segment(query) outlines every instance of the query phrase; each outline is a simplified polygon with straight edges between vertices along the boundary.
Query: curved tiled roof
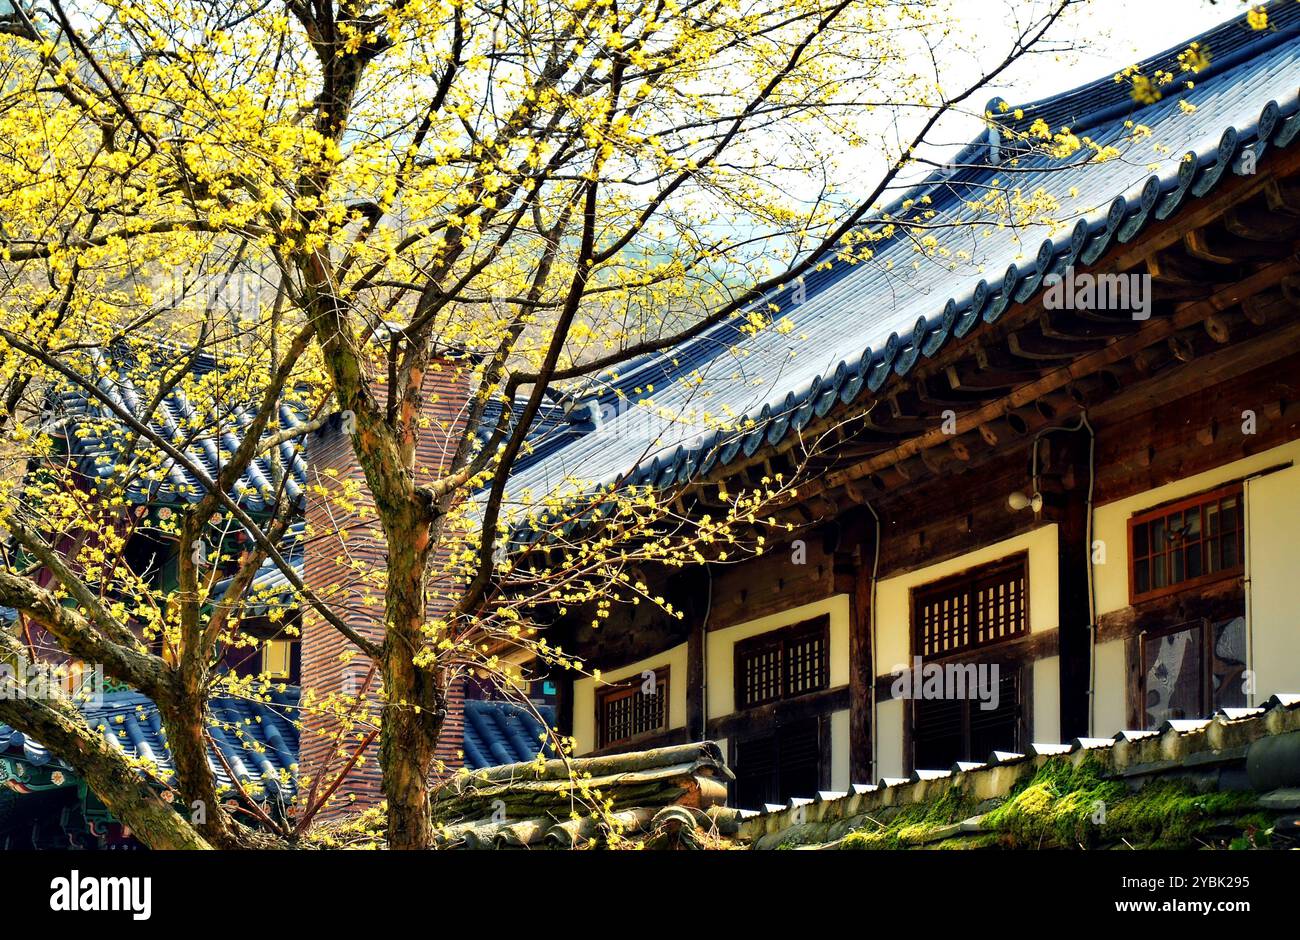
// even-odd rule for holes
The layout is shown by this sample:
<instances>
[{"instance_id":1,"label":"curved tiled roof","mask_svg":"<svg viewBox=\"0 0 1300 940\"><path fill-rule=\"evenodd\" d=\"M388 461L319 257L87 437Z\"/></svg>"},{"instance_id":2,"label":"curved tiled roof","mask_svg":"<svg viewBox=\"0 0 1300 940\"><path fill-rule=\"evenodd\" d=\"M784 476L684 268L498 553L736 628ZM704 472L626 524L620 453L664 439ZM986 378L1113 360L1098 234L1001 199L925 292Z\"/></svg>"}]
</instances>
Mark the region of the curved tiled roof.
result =
<instances>
[{"instance_id":1,"label":"curved tiled roof","mask_svg":"<svg viewBox=\"0 0 1300 940\"><path fill-rule=\"evenodd\" d=\"M543 739L546 729L528 709L512 702L468 699L464 701L464 733L463 746L465 766L473 771L499 765L533 761L542 750L549 757L554 755L549 742L543 746ZM548 725L553 725L555 720L553 708L538 705L537 710Z\"/></svg>"},{"instance_id":2,"label":"curved tiled roof","mask_svg":"<svg viewBox=\"0 0 1300 940\"><path fill-rule=\"evenodd\" d=\"M1239 17L1142 64L1144 75L1161 68L1178 73L1177 56L1194 40L1211 59L1190 90L1175 82L1161 101L1141 107L1111 75L1069 92L1017 109L990 104L1003 125L1022 129L1041 116L1054 131L1067 124L1076 135L1121 148L1121 158L1092 162L1018 153L1015 168L997 164L1002 131L987 130L951 162L959 169L938 171L902 198L931 200L938 252L925 257L904 237L881 243L871 262L836 263L805 278L803 303L794 303L793 287L780 291L757 306L775 303L788 326L747 334L736 317L671 350L629 363L588 401L609 406L654 384L654 408L626 408L516 472L510 490L516 506L539 505L548 494L579 492L625 482L665 487L685 482L771 446L837 408L862 405L921 362L1038 294L1046 275L1100 260L1109 250L1210 193L1232 174L1246 174L1268 149L1290 146L1300 132L1296 74L1300 74L1300 4L1271 5L1268 31L1251 31ZM1021 191L1051 193L1074 228L1058 232L1038 223L1017 227L979 226L966 202L986 193L995 179L1013 171ZM741 415L753 424L735 432L711 430L702 413ZM1151 129L1150 137L1133 140L1128 121ZM886 212L902 212L902 199ZM1239 159L1249 149L1255 160Z\"/></svg>"},{"instance_id":3,"label":"curved tiled roof","mask_svg":"<svg viewBox=\"0 0 1300 940\"><path fill-rule=\"evenodd\" d=\"M244 616L264 616L275 610L291 610L299 607L299 600L286 575L272 559L266 558L259 567L245 593L245 600L248 605L244 611ZM306 523L301 520L290 524L279 546L280 553L301 580L304 576L305 550L304 542ZM232 579L228 577L217 582L213 588L213 596L218 599L224 596Z\"/></svg>"},{"instance_id":4,"label":"curved tiled roof","mask_svg":"<svg viewBox=\"0 0 1300 940\"><path fill-rule=\"evenodd\" d=\"M296 723L299 689L292 687L271 691L264 702L226 696L212 699L209 735L236 778L251 792L262 786L287 796L296 789L299 732ZM87 724L128 757L152 764L152 774L165 782L174 770L156 704L141 693L129 691L103 694L101 702L80 705ZM45 747L11 726L0 724L0 753L10 753L34 765L41 766L57 760ZM208 757L219 786L227 786L232 782L221 760L213 753Z\"/></svg>"},{"instance_id":5,"label":"curved tiled roof","mask_svg":"<svg viewBox=\"0 0 1300 940\"><path fill-rule=\"evenodd\" d=\"M185 382L178 382L150 415L151 429L182 448L188 459L214 478L220 462L239 448L245 430L256 411L256 400L225 402L217 415L207 403L194 402L185 391ZM129 459L135 445L130 431L104 402L77 386L65 386L52 395L48 417L61 428L69 452L87 477L106 480L118 475L117 464ZM306 482L306 467L296 442L283 442L273 454L263 454L254 459L229 494L252 512L265 510L274 490L275 462L288 471L284 489L291 500L302 501ZM92 357L99 376L98 390L120 408L141 419L152 401L132 377L140 367L136 351L116 347L92 351ZM197 478L168 458L162 465L162 478L154 481L135 480L125 494L135 502L174 504L198 502L205 491ZM198 353L194 358L188 378L198 383L226 366L210 353ZM307 421L305 410L288 395L279 406L278 421L283 428ZM171 348L161 343L155 352L166 357Z\"/></svg>"}]
</instances>

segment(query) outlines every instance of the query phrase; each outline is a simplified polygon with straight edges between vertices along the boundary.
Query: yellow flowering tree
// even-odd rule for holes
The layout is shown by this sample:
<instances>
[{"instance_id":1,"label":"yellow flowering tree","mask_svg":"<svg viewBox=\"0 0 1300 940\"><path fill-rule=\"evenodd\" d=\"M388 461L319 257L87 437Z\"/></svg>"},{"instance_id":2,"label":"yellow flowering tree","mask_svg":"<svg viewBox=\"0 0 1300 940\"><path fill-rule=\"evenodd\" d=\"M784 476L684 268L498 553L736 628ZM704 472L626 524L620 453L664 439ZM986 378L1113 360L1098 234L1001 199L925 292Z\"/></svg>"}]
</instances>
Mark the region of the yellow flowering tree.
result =
<instances>
[{"instance_id":1,"label":"yellow flowering tree","mask_svg":"<svg viewBox=\"0 0 1300 940\"><path fill-rule=\"evenodd\" d=\"M592 487L572 477L550 492L515 493L510 472L537 442L530 433L554 398L609 382L622 364L743 316L745 331L789 328L756 301L833 257L869 264L873 242L909 233L929 252L936 223L922 205L864 228L946 114L978 107L982 89L1038 44L1070 2L1031 3L997 40L957 32L949 0L503 0L33 0L0 7L0 405L8 464L0 516L11 540L0 575L0 598L71 659L92 663L158 703L176 772L163 789L209 809L202 823L186 817L65 703L0 699L0 719L34 735L78 771L113 812L152 847L245 845L301 833L250 808L237 819L208 765L207 699L231 680L217 668L221 650L248 640L239 630L258 569L277 567L300 603L375 665L370 691L318 704L347 719L354 756L378 731L391 846L425 848L433 838L427 793L448 682L470 668L515 683L510 649L578 668L535 629L548 612L664 599L649 596L640 565L679 566L760 549L763 508L798 482L773 478L702 518L647 487ZM297 506L286 471L309 432L340 411L368 493L329 490L344 516L358 505L387 548L384 564L356 562L351 575L382 599L381 639L360 631L297 575L282 546ZM100 425L74 432L119 436L94 485L59 449L46 404L69 391L92 403ZM450 367L469 390L464 411L450 424L431 419L427 377ZM139 532L170 548L176 569L167 591L127 554ZM988 201L1037 223L1052 210L1034 193ZM439 433L453 437L450 459L429 473L419 443ZM193 487L174 514L150 510L150 497L166 485ZM250 473L268 454L284 456L256 484L259 513L243 499ZM979 51L983 73L951 80L942 64ZM1043 129L1041 145L1054 153L1083 146L1065 130ZM749 429L735 414L692 416L724 432ZM3 636L10 656L26 653L21 631ZM600 525L566 526L599 503ZM542 536L512 550L520 528ZM192 412L168 410L180 391ZM652 388L636 407L656 408ZM212 460L192 456L207 441Z\"/></svg>"}]
</instances>

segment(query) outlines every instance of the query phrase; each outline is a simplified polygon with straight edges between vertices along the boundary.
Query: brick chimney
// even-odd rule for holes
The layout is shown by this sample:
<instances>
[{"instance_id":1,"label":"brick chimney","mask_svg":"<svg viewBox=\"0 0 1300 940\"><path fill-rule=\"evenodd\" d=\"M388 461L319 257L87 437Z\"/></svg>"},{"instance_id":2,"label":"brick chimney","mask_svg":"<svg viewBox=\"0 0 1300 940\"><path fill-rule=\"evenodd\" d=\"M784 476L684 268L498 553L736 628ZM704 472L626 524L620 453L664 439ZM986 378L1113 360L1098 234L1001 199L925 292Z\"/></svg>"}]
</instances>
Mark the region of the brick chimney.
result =
<instances>
[{"instance_id":1,"label":"brick chimney","mask_svg":"<svg viewBox=\"0 0 1300 940\"><path fill-rule=\"evenodd\" d=\"M353 565L361 564L367 571L384 570L387 552L373 500L338 413L308 438L305 449L308 472L306 519L309 533L304 552L304 582L357 632L379 643L383 636L384 602L382 591L357 583ZM469 370L464 359L442 359L433 361L424 380L424 422L417 441L417 478L423 482L436 478L450 463L464 427L469 391ZM306 605L302 613L301 674L303 688L315 690L318 701L330 692L366 693L373 703L380 685L378 668L366 683L372 661ZM367 732L361 728L337 741L339 720L314 708L303 711L299 762L300 772L311 776L318 794L337 777ZM377 738L334 792L331 806L319 815L323 820L378 803L383 797ZM447 695L448 712L435 754L450 770L462 765L464 683L457 682ZM332 496L352 489L349 510ZM429 613L436 616L447 602L431 598ZM387 392L381 386L375 392L382 402ZM356 653L347 663L341 658L349 652Z\"/></svg>"}]
</instances>

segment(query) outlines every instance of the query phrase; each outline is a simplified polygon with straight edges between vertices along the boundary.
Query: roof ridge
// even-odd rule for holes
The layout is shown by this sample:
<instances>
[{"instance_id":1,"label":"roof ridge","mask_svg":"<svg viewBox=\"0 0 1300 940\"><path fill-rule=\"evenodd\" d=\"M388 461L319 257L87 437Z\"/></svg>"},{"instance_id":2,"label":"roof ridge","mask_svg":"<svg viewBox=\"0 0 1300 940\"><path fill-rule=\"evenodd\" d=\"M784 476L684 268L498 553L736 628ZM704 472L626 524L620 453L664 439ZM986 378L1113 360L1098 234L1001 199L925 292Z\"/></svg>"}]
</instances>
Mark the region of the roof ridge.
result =
<instances>
[{"instance_id":1,"label":"roof ridge","mask_svg":"<svg viewBox=\"0 0 1300 940\"><path fill-rule=\"evenodd\" d=\"M1136 103L1126 86L1115 82L1113 73L1095 78L1072 89L1003 110L1001 98L994 98L988 105L998 126L1022 132L1042 117L1051 127L1070 126L1072 130L1096 127L1128 111L1137 111L1149 106ZM1226 39L1238 40L1226 55L1212 57L1208 66L1196 73L1198 85L1225 75L1241 63L1293 38L1300 30L1300 4L1287 0L1273 0L1268 6L1270 29L1253 30L1238 15L1143 60L1138 67L1145 72L1168 66L1177 70L1178 56L1195 42L1212 49ZM686 356L704 344L727 346L722 334L737 331L741 311L678 345L645 354L619 366L614 380L591 375L565 389L579 401L603 402L636 385L644 385L654 378L645 372L674 357ZM896 198L860 221L860 227L885 221L924 197L931 196L945 186L960 181L961 170L938 168L917 182L900 190ZM959 166L989 147L994 130L987 127L960 149L951 162ZM1080 113L1086 116L1082 124L1075 120L1066 125L1056 119L1065 108L1102 96L1103 102ZM785 283L754 301L750 308L762 308L793 288ZM990 169L993 162L982 158L972 172L978 173ZM803 279L805 283L817 274L815 266ZM790 304L779 304L781 317L789 310ZM973 284L961 298L967 300L974 289ZM1012 117L1018 110L1023 112L1023 118ZM809 298L817 290L807 290ZM710 365L717 357L706 360Z\"/></svg>"},{"instance_id":2,"label":"roof ridge","mask_svg":"<svg viewBox=\"0 0 1300 940\"><path fill-rule=\"evenodd\" d=\"M1266 6L1269 27L1258 31L1247 24L1243 15L1237 15L1137 63L1137 67L1143 75L1159 70L1179 73L1181 66L1179 57L1195 44L1209 52L1209 64L1194 73L1198 84L1221 76L1246 61L1292 38L1300 28L1300 5L1290 0L1271 0ZM1094 79L1066 91L1015 106L995 97L987 107L995 119L1023 112L1023 117L997 121L998 125L1020 131L1031 126L1035 120L1059 113L1062 107L1092 103L1092 107L1082 110L1072 122L1048 121L1051 126L1068 126L1073 131L1094 127L1114 119L1129 110L1139 110L1143 105L1137 104L1123 84L1116 82L1113 74ZM1216 49L1222 49L1225 42L1229 44L1227 53L1216 54ZM1170 95L1182 90L1180 86L1172 85Z\"/></svg>"}]
</instances>

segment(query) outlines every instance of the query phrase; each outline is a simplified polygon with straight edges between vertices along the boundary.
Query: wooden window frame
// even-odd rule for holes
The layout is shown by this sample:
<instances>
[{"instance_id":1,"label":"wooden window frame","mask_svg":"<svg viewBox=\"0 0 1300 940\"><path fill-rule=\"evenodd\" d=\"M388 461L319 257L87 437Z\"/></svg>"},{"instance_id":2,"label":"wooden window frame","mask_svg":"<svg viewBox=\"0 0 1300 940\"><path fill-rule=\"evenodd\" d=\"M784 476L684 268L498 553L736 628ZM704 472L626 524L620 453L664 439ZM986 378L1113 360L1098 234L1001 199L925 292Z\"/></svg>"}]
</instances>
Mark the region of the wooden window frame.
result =
<instances>
[{"instance_id":1,"label":"wooden window frame","mask_svg":"<svg viewBox=\"0 0 1300 940\"><path fill-rule=\"evenodd\" d=\"M1244 538L1245 522L1244 487L1240 481L1152 507L1132 515L1128 518L1127 533L1128 559L1127 567L1129 600L1131 605L1168 596L1222 581L1241 577L1244 573ZM1205 546L1208 534L1204 512L1206 507L1233 495L1237 497L1241 524L1236 529L1238 540L1238 561L1234 566L1211 572L1204 572L1199 576L1145 591L1140 594L1136 592L1136 570L1138 559L1135 549L1134 534L1138 526L1199 506L1202 512L1200 545ZM1155 557L1149 551L1142 557L1148 559ZM1169 558L1171 553L1163 552L1160 557Z\"/></svg>"},{"instance_id":2,"label":"wooden window frame","mask_svg":"<svg viewBox=\"0 0 1300 940\"><path fill-rule=\"evenodd\" d=\"M830 688L830 618L828 613L761 633L736 642L733 648L733 687L735 711L741 711L812 695ZM745 701L745 672L742 662L753 650L777 645L780 651L780 691L774 696L756 701ZM822 640L820 671L824 681L818 686L793 695L790 691L789 659L786 652L791 641L800 639L819 632Z\"/></svg>"},{"instance_id":3,"label":"wooden window frame","mask_svg":"<svg viewBox=\"0 0 1300 940\"><path fill-rule=\"evenodd\" d=\"M1029 741L1033 707L1033 661L1012 655L1005 664L1016 674L1017 708L1015 727L1015 739L1007 743L1004 749L1014 751L1023 750ZM919 699L906 700L904 739L904 750L908 772L919 769L934 770L944 770L948 768L918 766L916 758L918 739L918 715ZM963 708L961 733L967 749L967 757L958 759L983 763L988 755L975 753L969 750L972 739L972 711L978 709L979 705L973 698L962 701Z\"/></svg>"},{"instance_id":4,"label":"wooden window frame","mask_svg":"<svg viewBox=\"0 0 1300 940\"><path fill-rule=\"evenodd\" d=\"M607 737L606 707L611 701L641 694L642 676L640 670L628 679L614 681L596 689L595 713L595 732L597 749L616 746L645 737L665 733L671 726L671 707L669 678L670 668L665 665L660 667L648 669L654 673L656 690L663 698L663 722L654 728L637 731L628 736L612 739Z\"/></svg>"},{"instance_id":5,"label":"wooden window frame","mask_svg":"<svg viewBox=\"0 0 1300 940\"><path fill-rule=\"evenodd\" d=\"M1027 552L1020 552L992 562L972 567L951 575L912 588L910 610L912 656L922 655L928 662L964 657L977 651L1026 636L1031 632L1030 611L1030 574ZM936 595L951 593L957 586L966 585L969 593L968 604L972 604L979 582L998 580L999 576L1018 568L1025 584L1021 601L1023 612L1023 627L1013 632L983 640L978 640L956 648L930 654L925 653L921 611L923 606Z\"/></svg>"},{"instance_id":6,"label":"wooden window frame","mask_svg":"<svg viewBox=\"0 0 1300 940\"><path fill-rule=\"evenodd\" d=\"M1010 742L1007 747L1023 747L1029 735L1029 722L1033 707L1033 658L1026 655L1025 641L1032 633L1030 602L1031 590L1029 557L1027 551L1022 551L913 587L910 593L910 640L912 657L921 656L926 663L940 664L973 662L986 663L999 647L1007 647L1006 655L999 658L999 664L1015 670L1018 697L1015 742ZM1019 571L1024 586L1021 600L1022 626L1015 631L999 636L972 642L960 647L930 654L925 654L922 608L937 595L951 593L956 588L965 586L968 594L967 604L974 605L980 583L1002 579L1011 571ZM904 718L904 755L909 770L915 770L918 739L917 717L918 699L905 701ZM967 702L963 710L962 735L968 748L971 740L970 710L972 702ZM972 760L984 760L984 755L971 755ZM967 615L974 622L973 611Z\"/></svg>"},{"instance_id":7,"label":"wooden window frame","mask_svg":"<svg viewBox=\"0 0 1300 940\"><path fill-rule=\"evenodd\" d=\"M777 790L781 790L782 750L782 728L789 729L791 724L766 726L760 733L750 733L729 737L727 758L729 766L736 770L736 777L729 786L730 799L736 803L740 798L739 789L742 777L747 775L744 765L744 749L765 739L774 739L773 746L778 756L771 770L776 774ZM816 761L818 780L817 789L830 789L831 754L832 738L830 712L805 717L792 722L794 726L810 724L817 739L818 756ZM745 809L759 809L759 806L746 806Z\"/></svg>"}]
</instances>

